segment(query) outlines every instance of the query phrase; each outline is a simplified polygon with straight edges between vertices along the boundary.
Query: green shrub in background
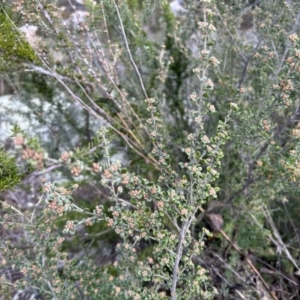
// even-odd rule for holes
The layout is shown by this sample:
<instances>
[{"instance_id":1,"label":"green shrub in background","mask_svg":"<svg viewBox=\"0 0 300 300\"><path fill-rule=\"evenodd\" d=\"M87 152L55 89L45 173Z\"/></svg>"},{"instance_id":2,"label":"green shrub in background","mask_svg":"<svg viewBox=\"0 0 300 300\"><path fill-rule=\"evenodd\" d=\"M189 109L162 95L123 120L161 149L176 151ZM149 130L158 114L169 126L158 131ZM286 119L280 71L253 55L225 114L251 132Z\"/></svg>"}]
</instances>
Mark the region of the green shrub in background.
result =
<instances>
[{"instance_id":1,"label":"green shrub in background","mask_svg":"<svg viewBox=\"0 0 300 300\"><path fill-rule=\"evenodd\" d=\"M6 194L4 230L13 235L13 223L23 224L23 245L12 240L2 240L2 266L13 265L29 276L18 282L23 288L30 286L51 299L206 299L285 299L297 295L298 258L299 242L298 234L299 128L299 36L300 4L287 1L187 1L174 14L175 1L130 1L100 0L60 10L51 2L27 1L14 7L16 18L20 14L38 27L38 44L30 44L39 63L24 60L19 75L6 70L6 75L19 86L20 100L50 128L57 126L43 150L36 144L28 144L29 130L34 133L34 128L18 132L24 138L19 149L23 159L39 169L30 176L35 181L46 175L47 182L35 196L41 200L26 211L14 206ZM31 105L27 98L34 95L46 100L53 111L45 113L43 105ZM70 114L68 106L74 105L78 114ZM52 118L52 114L63 115L64 119ZM19 76L25 71L33 76Z\"/></svg>"},{"instance_id":2,"label":"green shrub in background","mask_svg":"<svg viewBox=\"0 0 300 300\"><path fill-rule=\"evenodd\" d=\"M0 191L4 191L13 188L13 186L17 184L21 179L21 175L17 166L16 163L15 159L12 157L2 149L0 149Z\"/></svg>"},{"instance_id":3,"label":"green shrub in background","mask_svg":"<svg viewBox=\"0 0 300 300\"><path fill-rule=\"evenodd\" d=\"M29 43L25 40L10 19L9 12L4 11L1 8L0 15L0 20L1 24L0 31L0 38L1 54L0 58L1 66L1 72L14 69L22 62L37 62L34 50L30 47Z\"/></svg>"}]
</instances>

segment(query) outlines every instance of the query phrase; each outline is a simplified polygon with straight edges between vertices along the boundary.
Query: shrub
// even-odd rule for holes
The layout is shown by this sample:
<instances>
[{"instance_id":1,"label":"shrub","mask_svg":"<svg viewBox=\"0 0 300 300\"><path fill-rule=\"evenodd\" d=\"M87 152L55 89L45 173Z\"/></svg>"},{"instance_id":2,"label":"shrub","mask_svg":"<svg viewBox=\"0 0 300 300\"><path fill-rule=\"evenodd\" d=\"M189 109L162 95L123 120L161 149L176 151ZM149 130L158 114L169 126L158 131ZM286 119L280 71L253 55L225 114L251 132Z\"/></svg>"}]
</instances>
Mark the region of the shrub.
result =
<instances>
[{"instance_id":1,"label":"shrub","mask_svg":"<svg viewBox=\"0 0 300 300\"><path fill-rule=\"evenodd\" d=\"M166 1L129 1L101 0L68 6L62 9L50 2L28 1L16 4L11 12L3 5L1 13L5 26L0 27L0 37L13 34L29 48L25 56L18 47L4 53L21 69L16 73L6 69L6 76L18 85L18 101L27 105L30 114L38 117L33 129L15 127L14 136L24 139L15 155L37 169L29 176L29 187L34 182L41 190L34 191L35 201L25 210L12 203L12 193L4 194L3 208L6 214L3 231L6 236L18 235L22 241L3 239L2 265L12 265L27 275L15 284L37 290L50 299L84 298L93 299L235 299L282 298L297 292L296 281L299 271L297 260L298 193L299 111L298 90L299 38L297 34L300 4L283 1L191 1ZM16 31L8 35L8 28L18 28L18 16L38 27L34 41ZM41 124L57 129L49 133L48 140L34 131ZM94 267L101 246L101 263ZM20 186L15 193L23 191L27 186ZM46 183L38 180L44 175ZM254 277L258 279L255 284L250 280Z\"/></svg>"}]
</instances>

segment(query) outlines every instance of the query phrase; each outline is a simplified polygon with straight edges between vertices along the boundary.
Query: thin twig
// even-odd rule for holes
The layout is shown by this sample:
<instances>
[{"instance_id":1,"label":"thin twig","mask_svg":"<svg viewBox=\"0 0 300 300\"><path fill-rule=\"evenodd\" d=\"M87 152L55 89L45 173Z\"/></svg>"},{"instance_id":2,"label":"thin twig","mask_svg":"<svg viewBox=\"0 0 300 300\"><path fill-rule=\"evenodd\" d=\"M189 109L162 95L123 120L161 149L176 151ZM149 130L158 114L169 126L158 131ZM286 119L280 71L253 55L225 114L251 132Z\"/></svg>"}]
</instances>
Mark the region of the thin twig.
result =
<instances>
[{"instance_id":1,"label":"thin twig","mask_svg":"<svg viewBox=\"0 0 300 300\"><path fill-rule=\"evenodd\" d=\"M274 300L278 300L278 299L274 293L265 281L260 273L248 257L245 257L245 260L250 267L253 271L258 277L263 285ZM223 230L219 230L220 234L230 243L235 250L237 252L241 255L243 256L243 254L242 252L236 243L232 241L231 240Z\"/></svg>"},{"instance_id":2,"label":"thin twig","mask_svg":"<svg viewBox=\"0 0 300 300\"><path fill-rule=\"evenodd\" d=\"M291 45L287 45L285 48L285 49L280 62L278 66L277 70L274 77L277 78L278 75L281 70L283 64L286 58L286 56L289 50L290 46ZM289 36L294 33L295 33L298 28L298 27L300 20L300 9L299 11L296 18L295 22L292 29L288 35Z\"/></svg>"},{"instance_id":3,"label":"thin twig","mask_svg":"<svg viewBox=\"0 0 300 300\"><path fill-rule=\"evenodd\" d=\"M265 217L269 224L272 230L273 236L272 235L268 235L268 236L273 243L277 246L279 251L283 251L289 260L294 266L297 270L300 270L300 269L296 262L290 253L286 246L282 240L281 236L276 227L270 214L266 208L263 208L263 212L265 216ZM275 239L273 237L274 235Z\"/></svg>"},{"instance_id":4,"label":"thin twig","mask_svg":"<svg viewBox=\"0 0 300 300\"><path fill-rule=\"evenodd\" d=\"M128 42L124 28L123 24L118 7L115 1L116 0L113 0L114 5L117 12L118 17L121 29L122 34L124 39L125 44L130 60L136 73L140 83L144 96L147 100L148 97L141 75L136 64L135 63L131 53L131 51L129 47Z\"/></svg>"}]
</instances>

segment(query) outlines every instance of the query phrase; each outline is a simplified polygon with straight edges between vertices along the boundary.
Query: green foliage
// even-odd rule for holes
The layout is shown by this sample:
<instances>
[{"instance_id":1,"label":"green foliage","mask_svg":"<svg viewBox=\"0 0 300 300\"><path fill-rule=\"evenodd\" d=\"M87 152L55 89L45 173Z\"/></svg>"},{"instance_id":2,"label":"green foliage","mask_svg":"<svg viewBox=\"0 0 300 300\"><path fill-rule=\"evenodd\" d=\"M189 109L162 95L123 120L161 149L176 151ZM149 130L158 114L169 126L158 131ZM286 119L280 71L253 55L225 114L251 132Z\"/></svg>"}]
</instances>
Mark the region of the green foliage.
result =
<instances>
[{"instance_id":1,"label":"green foliage","mask_svg":"<svg viewBox=\"0 0 300 300\"><path fill-rule=\"evenodd\" d=\"M37 62L37 58L33 48L30 45L22 36L15 26L12 21L9 17L5 11L0 7L0 46L1 50L0 53L1 67L1 71L9 70L12 66L12 62L16 63L29 62Z\"/></svg>"},{"instance_id":2,"label":"green foliage","mask_svg":"<svg viewBox=\"0 0 300 300\"><path fill-rule=\"evenodd\" d=\"M4 149L0 149L0 191L5 191L12 188L18 183L20 182L21 178L22 177L19 169L16 163L16 159L12 156L7 153Z\"/></svg>"}]
</instances>

